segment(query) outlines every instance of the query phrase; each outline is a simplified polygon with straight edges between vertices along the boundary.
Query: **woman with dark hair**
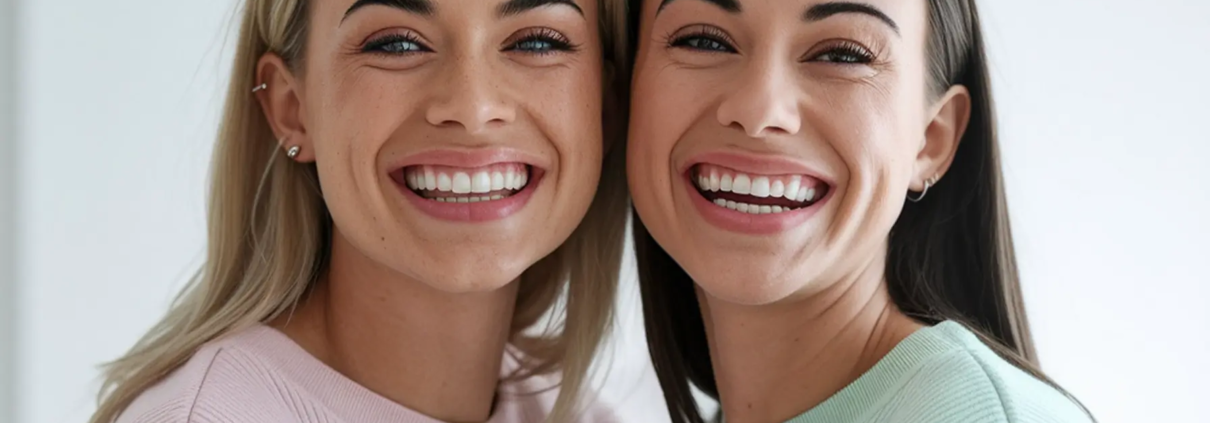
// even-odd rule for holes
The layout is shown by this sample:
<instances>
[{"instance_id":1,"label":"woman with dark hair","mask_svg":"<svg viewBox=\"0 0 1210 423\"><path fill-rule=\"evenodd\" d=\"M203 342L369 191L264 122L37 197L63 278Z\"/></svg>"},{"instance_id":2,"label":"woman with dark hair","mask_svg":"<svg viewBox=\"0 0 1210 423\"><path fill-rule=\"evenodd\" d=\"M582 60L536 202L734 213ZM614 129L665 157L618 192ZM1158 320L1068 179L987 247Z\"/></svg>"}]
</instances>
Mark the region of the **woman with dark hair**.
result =
<instances>
[{"instance_id":1,"label":"woman with dark hair","mask_svg":"<svg viewBox=\"0 0 1210 423\"><path fill-rule=\"evenodd\" d=\"M979 19L973 0L867 1L631 0L631 23L637 35L627 167L637 220L634 227L649 347L674 422L704 422L689 385L719 400L727 422L1090 422L1087 411L1038 370L1018 281L997 148L993 106Z\"/></svg>"}]
</instances>

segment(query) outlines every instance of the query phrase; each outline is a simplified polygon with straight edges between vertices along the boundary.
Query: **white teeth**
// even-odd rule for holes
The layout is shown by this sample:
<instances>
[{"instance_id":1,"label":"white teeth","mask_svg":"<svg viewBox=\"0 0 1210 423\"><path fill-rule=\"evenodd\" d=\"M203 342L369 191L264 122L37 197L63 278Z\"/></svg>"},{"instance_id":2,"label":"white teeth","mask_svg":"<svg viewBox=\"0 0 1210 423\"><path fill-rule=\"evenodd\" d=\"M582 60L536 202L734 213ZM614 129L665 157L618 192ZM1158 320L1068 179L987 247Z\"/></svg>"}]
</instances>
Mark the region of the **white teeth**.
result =
<instances>
[{"instance_id":1,"label":"white teeth","mask_svg":"<svg viewBox=\"0 0 1210 423\"><path fill-rule=\"evenodd\" d=\"M437 179L435 173L432 169L425 166L424 169L424 182L425 180L424 189L427 190L435 190L437 187Z\"/></svg>"},{"instance_id":2,"label":"white teeth","mask_svg":"<svg viewBox=\"0 0 1210 423\"><path fill-rule=\"evenodd\" d=\"M414 174L408 174L406 178L407 185L412 189L417 189L419 185L418 175Z\"/></svg>"},{"instance_id":3,"label":"white teeth","mask_svg":"<svg viewBox=\"0 0 1210 423\"><path fill-rule=\"evenodd\" d=\"M766 177L757 177L752 180L751 191L751 195L760 198L764 198L770 196L770 180Z\"/></svg>"},{"instance_id":4,"label":"white teeth","mask_svg":"<svg viewBox=\"0 0 1210 423\"><path fill-rule=\"evenodd\" d=\"M720 187L720 180L719 176L716 171L711 171L708 179L709 183L709 190L713 192L719 191Z\"/></svg>"},{"instance_id":5,"label":"white teeth","mask_svg":"<svg viewBox=\"0 0 1210 423\"><path fill-rule=\"evenodd\" d=\"M453 177L452 186L452 192L459 194L471 193L471 180L469 175L463 172L455 172Z\"/></svg>"},{"instance_id":6,"label":"white teeth","mask_svg":"<svg viewBox=\"0 0 1210 423\"><path fill-rule=\"evenodd\" d=\"M712 203L718 206L744 213L755 214L774 214L792 211L797 209L787 207L749 204L720 199L715 199Z\"/></svg>"},{"instance_id":7,"label":"white teeth","mask_svg":"<svg viewBox=\"0 0 1210 423\"><path fill-rule=\"evenodd\" d=\"M432 198L433 200L444 203L471 203L492 201L504 199L506 197L502 195L495 195L491 196L481 196L459 197L440 197Z\"/></svg>"},{"instance_id":8,"label":"white teeth","mask_svg":"<svg viewBox=\"0 0 1210 423\"><path fill-rule=\"evenodd\" d=\"M731 192L745 195L750 194L751 190L751 181L747 175L743 174L739 174L735 176L732 185Z\"/></svg>"},{"instance_id":9,"label":"white teeth","mask_svg":"<svg viewBox=\"0 0 1210 423\"><path fill-rule=\"evenodd\" d=\"M497 171L492 173L491 178L491 191L500 190L505 189L504 182L504 177L503 173Z\"/></svg>"},{"instance_id":10,"label":"white teeth","mask_svg":"<svg viewBox=\"0 0 1210 423\"><path fill-rule=\"evenodd\" d=\"M733 187L733 183L731 175L727 174L723 174L720 180L720 190L724 192L728 192L732 191Z\"/></svg>"},{"instance_id":11,"label":"white teeth","mask_svg":"<svg viewBox=\"0 0 1210 423\"><path fill-rule=\"evenodd\" d=\"M790 181L786 186L784 194L784 198L791 200L796 200L797 195L799 191L800 187L801 180L799 176L793 176Z\"/></svg>"},{"instance_id":12,"label":"white teeth","mask_svg":"<svg viewBox=\"0 0 1210 423\"><path fill-rule=\"evenodd\" d=\"M504 189L508 189L511 190L517 188L514 184L515 180L515 173L511 168L505 172L503 181L504 183Z\"/></svg>"},{"instance_id":13,"label":"white teeth","mask_svg":"<svg viewBox=\"0 0 1210 423\"><path fill-rule=\"evenodd\" d=\"M783 182L780 180L774 180L771 185L769 193L769 197L778 198L783 197L785 188Z\"/></svg>"},{"instance_id":14,"label":"white teeth","mask_svg":"<svg viewBox=\"0 0 1210 423\"><path fill-rule=\"evenodd\" d=\"M806 201L806 199L808 192L809 188L804 186L803 186L799 188L795 201L799 201L800 202Z\"/></svg>"},{"instance_id":15,"label":"white teeth","mask_svg":"<svg viewBox=\"0 0 1210 423\"><path fill-rule=\"evenodd\" d=\"M814 188L809 188L811 189L808 189L803 201L810 201L814 200L816 193L816 192Z\"/></svg>"},{"instance_id":16,"label":"white teeth","mask_svg":"<svg viewBox=\"0 0 1210 423\"><path fill-rule=\"evenodd\" d=\"M518 175L520 180L519 184L516 185L518 189L522 188L526 186L528 182L528 174L523 172Z\"/></svg>"},{"instance_id":17,"label":"white teeth","mask_svg":"<svg viewBox=\"0 0 1210 423\"><path fill-rule=\"evenodd\" d=\"M710 183L708 177L704 175L699 175L697 182L698 187L703 190L709 190Z\"/></svg>"},{"instance_id":18,"label":"white teeth","mask_svg":"<svg viewBox=\"0 0 1210 423\"><path fill-rule=\"evenodd\" d=\"M441 191L450 191L452 186L452 182L448 174L442 173L437 174L437 189Z\"/></svg>"},{"instance_id":19,"label":"white teeth","mask_svg":"<svg viewBox=\"0 0 1210 423\"><path fill-rule=\"evenodd\" d=\"M486 172L476 172L471 179L471 192L476 193L486 193L491 191L491 176Z\"/></svg>"}]
</instances>

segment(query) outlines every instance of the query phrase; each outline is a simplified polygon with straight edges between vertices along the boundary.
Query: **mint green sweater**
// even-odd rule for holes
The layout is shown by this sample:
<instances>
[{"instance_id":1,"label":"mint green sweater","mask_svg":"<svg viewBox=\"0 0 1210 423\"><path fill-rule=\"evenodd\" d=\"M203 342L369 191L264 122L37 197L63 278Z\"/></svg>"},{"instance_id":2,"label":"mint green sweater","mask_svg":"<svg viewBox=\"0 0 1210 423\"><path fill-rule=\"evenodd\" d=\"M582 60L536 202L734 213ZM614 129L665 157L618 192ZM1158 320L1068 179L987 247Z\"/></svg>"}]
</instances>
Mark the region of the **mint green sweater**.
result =
<instances>
[{"instance_id":1,"label":"mint green sweater","mask_svg":"<svg viewBox=\"0 0 1210 423\"><path fill-rule=\"evenodd\" d=\"M865 374L829 399L786 423L1083 423L1093 421L1077 404L1060 392L1017 368L1001 358L964 327L956 322L945 322L919 330L904 340Z\"/></svg>"}]
</instances>

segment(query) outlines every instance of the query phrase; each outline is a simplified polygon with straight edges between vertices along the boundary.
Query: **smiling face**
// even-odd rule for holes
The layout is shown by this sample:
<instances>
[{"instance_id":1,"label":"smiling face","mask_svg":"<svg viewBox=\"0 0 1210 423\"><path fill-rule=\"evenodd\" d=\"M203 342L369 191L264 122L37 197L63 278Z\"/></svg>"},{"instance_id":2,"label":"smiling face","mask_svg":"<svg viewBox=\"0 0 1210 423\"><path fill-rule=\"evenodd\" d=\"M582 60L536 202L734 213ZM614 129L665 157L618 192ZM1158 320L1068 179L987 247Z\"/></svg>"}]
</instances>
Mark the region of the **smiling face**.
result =
<instances>
[{"instance_id":1,"label":"smiling face","mask_svg":"<svg viewBox=\"0 0 1210 423\"><path fill-rule=\"evenodd\" d=\"M302 57L292 73L272 54L262 60L260 73L270 87L271 120L284 144L303 148L296 160L316 162L325 202L333 217L335 242L351 245L356 252L399 274L449 292L493 289L508 283L567 239L588 209L599 179L602 156L602 63L596 1L413 0L319 0L310 5L309 33Z\"/></svg>"},{"instance_id":2,"label":"smiling face","mask_svg":"<svg viewBox=\"0 0 1210 423\"><path fill-rule=\"evenodd\" d=\"M927 89L926 33L927 11L924 1L876 0L861 4L817 1L695 0L643 1L633 92L628 167L634 205L651 235L709 295L737 303L762 304L811 293L877 265L908 190L921 190L923 180L943 172L952 156L965 123L965 91L959 87L937 99Z\"/></svg>"}]
</instances>

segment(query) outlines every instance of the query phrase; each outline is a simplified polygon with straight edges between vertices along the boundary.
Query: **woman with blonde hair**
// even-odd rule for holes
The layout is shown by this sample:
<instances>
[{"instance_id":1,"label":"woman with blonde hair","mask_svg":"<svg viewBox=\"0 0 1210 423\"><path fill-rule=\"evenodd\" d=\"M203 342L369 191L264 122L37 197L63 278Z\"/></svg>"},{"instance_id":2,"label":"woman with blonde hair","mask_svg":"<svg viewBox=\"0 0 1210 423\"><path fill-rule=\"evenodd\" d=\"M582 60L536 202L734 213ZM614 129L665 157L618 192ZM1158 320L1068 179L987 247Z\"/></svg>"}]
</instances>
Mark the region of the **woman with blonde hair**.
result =
<instances>
[{"instance_id":1,"label":"woman with blonde hair","mask_svg":"<svg viewBox=\"0 0 1210 423\"><path fill-rule=\"evenodd\" d=\"M609 324L621 254L626 202L621 145L614 140L626 122L609 87L627 78L611 70L627 70L622 0L246 0L224 115L213 159L206 264L160 322L122 358L108 365L94 423L207 421L506 422L610 420L606 409L577 406L591 361ZM538 324L551 311L564 313L551 324ZM554 306L565 291L566 304Z\"/></svg>"}]
</instances>

